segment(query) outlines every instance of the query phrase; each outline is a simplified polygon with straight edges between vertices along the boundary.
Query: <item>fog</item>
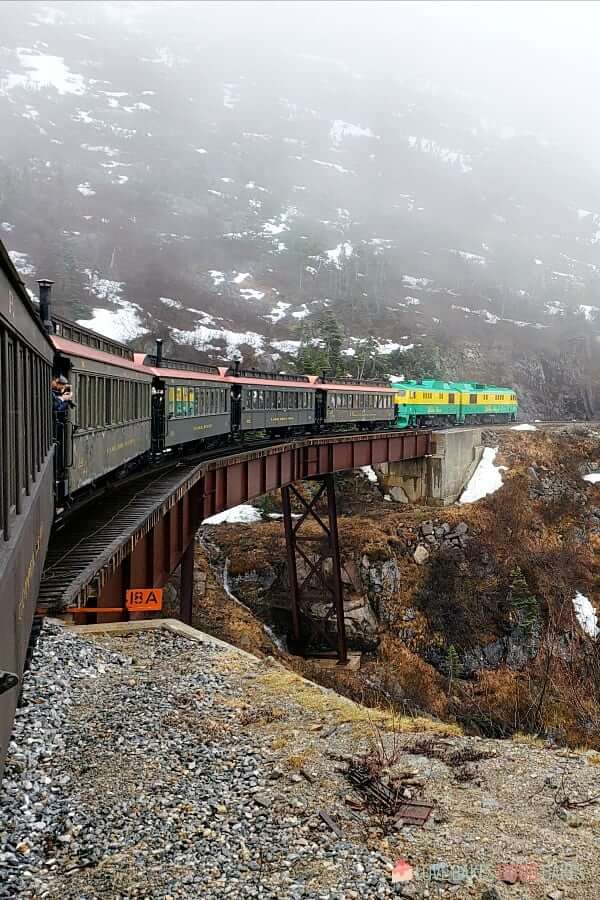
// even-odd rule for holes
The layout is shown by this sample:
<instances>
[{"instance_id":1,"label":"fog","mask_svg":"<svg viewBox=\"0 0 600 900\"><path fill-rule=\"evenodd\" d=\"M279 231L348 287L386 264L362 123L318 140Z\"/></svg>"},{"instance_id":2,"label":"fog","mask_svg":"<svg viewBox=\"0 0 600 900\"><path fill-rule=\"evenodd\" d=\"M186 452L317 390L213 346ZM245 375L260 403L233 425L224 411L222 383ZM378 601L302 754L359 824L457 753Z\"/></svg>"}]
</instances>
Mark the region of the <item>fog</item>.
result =
<instances>
[{"instance_id":1,"label":"fog","mask_svg":"<svg viewBox=\"0 0 600 900\"><path fill-rule=\"evenodd\" d=\"M300 346L314 339L324 311L338 317L348 359L368 340L387 365L402 367L407 353L434 347L439 373L461 375L469 368L479 380L507 382L509 365L539 395L550 376L556 392L578 379L588 385L592 376L578 370L597 358L600 329L600 122L596 111L600 77L596 40L600 24L599 3L183 2L0 3L0 129L8 138L0 149L0 234L33 290L37 273L53 277L62 312L141 346L158 332L178 352L223 359L240 346L246 358L269 355L281 365L293 365ZM585 365L575 342L587 347Z\"/></svg>"}]
</instances>

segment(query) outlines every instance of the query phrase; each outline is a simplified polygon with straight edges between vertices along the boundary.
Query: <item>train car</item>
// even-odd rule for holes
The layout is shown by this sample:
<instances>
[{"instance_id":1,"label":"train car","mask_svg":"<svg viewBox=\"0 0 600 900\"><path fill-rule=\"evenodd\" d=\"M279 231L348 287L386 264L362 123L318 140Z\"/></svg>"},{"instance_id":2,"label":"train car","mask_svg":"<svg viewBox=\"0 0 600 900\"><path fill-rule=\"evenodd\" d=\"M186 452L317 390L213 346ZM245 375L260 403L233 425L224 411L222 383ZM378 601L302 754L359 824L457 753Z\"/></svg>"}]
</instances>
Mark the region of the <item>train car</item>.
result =
<instances>
[{"instance_id":1,"label":"train car","mask_svg":"<svg viewBox=\"0 0 600 900\"><path fill-rule=\"evenodd\" d=\"M461 421L460 406L460 391L450 382L431 380L400 382L393 385L395 392L395 401L397 408L396 427L401 428L413 426L419 424L456 424Z\"/></svg>"},{"instance_id":2,"label":"train car","mask_svg":"<svg viewBox=\"0 0 600 900\"><path fill-rule=\"evenodd\" d=\"M231 429L231 413L230 386L226 378L227 368L184 362L162 357L162 342L158 340L156 355L135 354L135 367L151 376L152 382L152 449L154 453L159 453L189 444L210 439L228 439Z\"/></svg>"},{"instance_id":3,"label":"train car","mask_svg":"<svg viewBox=\"0 0 600 900\"><path fill-rule=\"evenodd\" d=\"M54 374L63 376L72 384L75 406L58 425L57 439L56 491L58 504L119 470L123 469L151 452L152 399L151 395L152 375L135 365L133 352L126 346L59 317L53 316L54 334L50 335L55 349Z\"/></svg>"},{"instance_id":4,"label":"train car","mask_svg":"<svg viewBox=\"0 0 600 900\"><path fill-rule=\"evenodd\" d=\"M53 446L50 384L52 373L53 348L29 298L28 294L4 247L0 241L0 596L0 778L2 772L24 666L43 564L53 518Z\"/></svg>"},{"instance_id":5,"label":"train car","mask_svg":"<svg viewBox=\"0 0 600 900\"><path fill-rule=\"evenodd\" d=\"M426 379L418 381L394 382L396 409L396 427L455 425L467 423L480 424L515 420L518 407L516 395L512 389L489 386L481 384L447 382Z\"/></svg>"},{"instance_id":6,"label":"train car","mask_svg":"<svg viewBox=\"0 0 600 900\"><path fill-rule=\"evenodd\" d=\"M321 381L318 385L317 410L317 422L326 426L334 426L352 424L361 427L389 426L395 422L395 390L387 385L361 382L347 379L343 381L330 380L327 384Z\"/></svg>"},{"instance_id":7,"label":"train car","mask_svg":"<svg viewBox=\"0 0 600 900\"><path fill-rule=\"evenodd\" d=\"M460 392L461 404L461 421L466 423L471 422L483 424L510 421L515 421L518 408L518 401L515 393L511 388L465 382L455 385Z\"/></svg>"},{"instance_id":8,"label":"train car","mask_svg":"<svg viewBox=\"0 0 600 900\"><path fill-rule=\"evenodd\" d=\"M315 386L316 376L263 373L252 370L244 371L230 371L229 378L232 384L233 422L233 431L238 430L242 433L248 431L264 431L272 433L288 430L292 432L304 432L313 428L316 420L316 402L317 392ZM235 410L238 403L240 410Z\"/></svg>"}]
</instances>

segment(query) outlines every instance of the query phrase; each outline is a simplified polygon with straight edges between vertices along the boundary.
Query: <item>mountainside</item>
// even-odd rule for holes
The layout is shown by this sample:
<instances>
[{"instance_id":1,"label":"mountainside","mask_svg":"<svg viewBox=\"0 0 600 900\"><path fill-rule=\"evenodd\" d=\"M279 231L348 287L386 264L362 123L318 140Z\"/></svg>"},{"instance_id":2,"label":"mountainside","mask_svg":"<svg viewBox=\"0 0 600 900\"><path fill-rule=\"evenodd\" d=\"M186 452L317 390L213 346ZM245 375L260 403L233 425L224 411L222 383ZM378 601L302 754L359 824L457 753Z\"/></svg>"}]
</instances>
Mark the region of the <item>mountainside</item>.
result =
<instances>
[{"instance_id":1,"label":"mountainside","mask_svg":"<svg viewBox=\"0 0 600 900\"><path fill-rule=\"evenodd\" d=\"M520 110L513 121L482 84L465 93L457 81L432 80L412 65L418 49L402 34L388 68L353 51L330 59L299 39L284 44L246 12L226 3L208 23L206 7L188 4L3 4L1 8L0 98L0 233L27 285L34 291L36 276L54 278L57 309L97 330L147 348L157 335L167 339L167 352L223 360L239 347L248 363L274 358L278 366L289 366L302 341L315 340L315 324L327 307L343 327L348 371L354 371L362 343L389 360L389 371L403 374L403 360L435 351L443 375L515 384L529 413L588 416L599 412L600 270L600 182L593 162L555 135L527 129Z\"/></svg>"}]
</instances>

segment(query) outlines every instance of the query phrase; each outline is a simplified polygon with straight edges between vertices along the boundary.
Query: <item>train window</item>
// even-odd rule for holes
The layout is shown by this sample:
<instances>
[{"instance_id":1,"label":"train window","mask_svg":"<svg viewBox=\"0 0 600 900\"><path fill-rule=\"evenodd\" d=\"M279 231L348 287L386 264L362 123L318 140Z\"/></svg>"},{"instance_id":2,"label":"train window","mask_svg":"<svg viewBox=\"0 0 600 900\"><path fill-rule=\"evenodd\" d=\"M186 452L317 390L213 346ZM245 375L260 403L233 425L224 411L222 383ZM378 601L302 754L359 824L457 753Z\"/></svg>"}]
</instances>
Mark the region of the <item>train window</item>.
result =
<instances>
[{"instance_id":1,"label":"train window","mask_svg":"<svg viewBox=\"0 0 600 900\"><path fill-rule=\"evenodd\" d=\"M278 391L273 393L277 394L276 395L276 408L281 410L282 406L282 391Z\"/></svg>"},{"instance_id":2,"label":"train window","mask_svg":"<svg viewBox=\"0 0 600 900\"><path fill-rule=\"evenodd\" d=\"M104 420L106 425L110 425L112 422L112 383L110 379L106 379L105 392Z\"/></svg>"},{"instance_id":3,"label":"train window","mask_svg":"<svg viewBox=\"0 0 600 900\"><path fill-rule=\"evenodd\" d=\"M472 405L476 405L477 403L477 395L475 394L470 394L469 397L469 403Z\"/></svg>"},{"instance_id":4,"label":"train window","mask_svg":"<svg viewBox=\"0 0 600 900\"><path fill-rule=\"evenodd\" d=\"M265 406L265 391L261 389L261 390L258 391L258 407L260 410L264 410Z\"/></svg>"},{"instance_id":5,"label":"train window","mask_svg":"<svg viewBox=\"0 0 600 900\"><path fill-rule=\"evenodd\" d=\"M175 416L178 417L182 415L183 389L179 385L175 389Z\"/></svg>"},{"instance_id":6,"label":"train window","mask_svg":"<svg viewBox=\"0 0 600 900\"><path fill-rule=\"evenodd\" d=\"M173 386L169 386L168 391L168 412L170 416L174 416L175 412L175 390Z\"/></svg>"},{"instance_id":7,"label":"train window","mask_svg":"<svg viewBox=\"0 0 600 900\"><path fill-rule=\"evenodd\" d=\"M454 404L455 402L455 397L454 393L449 393L448 396L448 404Z\"/></svg>"},{"instance_id":8,"label":"train window","mask_svg":"<svg viewBox=\"0 0 600 900\"><path fill-rule=\"evenodd\" d=\"M97 379L98 396L97 401L97 425L102 428L105 424L105 378L101 377Z\"/></svg>"}]
</instances>

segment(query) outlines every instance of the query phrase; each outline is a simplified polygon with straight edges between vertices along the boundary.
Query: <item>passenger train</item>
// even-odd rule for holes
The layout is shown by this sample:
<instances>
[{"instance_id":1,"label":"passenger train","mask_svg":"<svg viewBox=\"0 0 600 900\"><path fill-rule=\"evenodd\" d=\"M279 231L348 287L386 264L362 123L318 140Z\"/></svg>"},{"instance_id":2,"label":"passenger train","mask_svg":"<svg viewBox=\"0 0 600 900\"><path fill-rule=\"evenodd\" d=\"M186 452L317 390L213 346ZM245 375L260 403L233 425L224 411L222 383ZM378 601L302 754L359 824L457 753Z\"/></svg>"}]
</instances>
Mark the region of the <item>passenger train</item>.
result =
<instances>
[{"instance_id":1,"label":"passenger train","mask_svg":"<svg viewBox=\"0 0 600 900\"><path fill-rule=\"evenodd\" d=\"M375 383L243 370L239 363L218 367L164 358L159 340L154 355L134 353L131 348L53 314L50 309L51 281L41 281L39 311L35 308L6 251L0 241L0 577L0 773L10 731L26 654L50 531L55 520L65 517L74 504L112 477L179 453L239 444L258 434L278 439L323 431L400 428L487 416L486 395L504 394L511 402L489 412L492 417L515 418L516 398L510 390L464 384L460 390L447 383ZM51 376L63 376L72 386L75 406L65 415L52 416Z\"/></svg>"}]
</instances>

